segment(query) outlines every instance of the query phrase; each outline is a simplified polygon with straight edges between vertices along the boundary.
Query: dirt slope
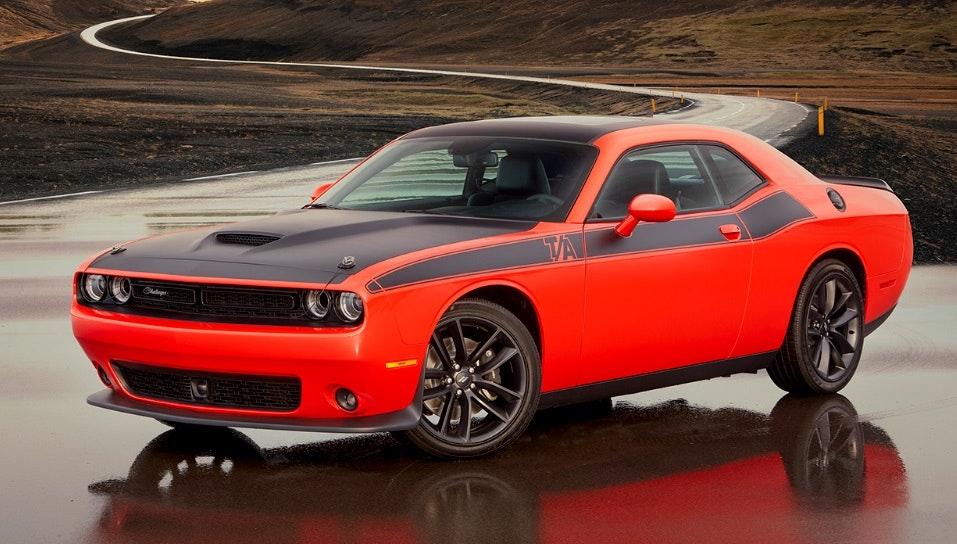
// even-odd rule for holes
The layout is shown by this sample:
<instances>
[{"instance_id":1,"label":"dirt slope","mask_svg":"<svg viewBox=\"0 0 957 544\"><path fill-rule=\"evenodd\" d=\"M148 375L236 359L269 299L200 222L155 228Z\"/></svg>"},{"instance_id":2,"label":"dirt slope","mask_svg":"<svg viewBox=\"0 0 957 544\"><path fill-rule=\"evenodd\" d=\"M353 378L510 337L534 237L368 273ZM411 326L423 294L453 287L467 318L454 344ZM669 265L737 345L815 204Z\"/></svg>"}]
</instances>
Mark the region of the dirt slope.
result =
<instances>
[{"instance_id":1,"label":"dirt slope","mask_svg":"<svg viewBox=\"0 0 957 544\"><path fill-rule=\"evenodd\" d=\"M0 7L0 49L26 41L49 37L103 21L147 13L152 11L186 3L189 0L4 0Z\"/></svg>"},{"instance_id":2,"label":"dirt slope","mask_svg":"<svg viewBox=\"0 0 957 544\"><path fill-rule=\"evenodd\" d=\"M684 2L661 2L657 0L610 0L606 2L506 0L283 0L217 0L210 3L176 8L154 19L110 35L116 42L180 54L259 59L303 59L454 64L647 66L660 69L767 70L871 70L921 72L957 70L957 2L916 0L849 2L830 0L692 0Z\"/></svg>"}]
</instances>

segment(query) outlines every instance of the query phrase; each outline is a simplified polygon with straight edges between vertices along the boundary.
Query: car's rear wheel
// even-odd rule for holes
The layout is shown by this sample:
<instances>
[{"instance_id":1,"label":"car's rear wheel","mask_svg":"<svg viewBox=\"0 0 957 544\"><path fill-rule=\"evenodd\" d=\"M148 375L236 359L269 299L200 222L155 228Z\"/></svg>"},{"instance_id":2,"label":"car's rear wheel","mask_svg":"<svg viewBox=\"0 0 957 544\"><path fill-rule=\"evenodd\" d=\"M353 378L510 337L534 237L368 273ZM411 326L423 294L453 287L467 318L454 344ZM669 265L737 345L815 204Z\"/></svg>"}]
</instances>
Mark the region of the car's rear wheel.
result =
<instances>
[{"instance_id":1,"label":"car's rear wheel","mask_svg":"<svg viewBox=\"0 0 957 544\"><path fill-rule=\"evenodd\" d=\"M806 276L801 286L793 309L784 344L768 370L773 382L786 391L803 394L823 394L837 392L847 385L857 368L863 342L864 330L863 316L864 302L860 286L852 271L842 261L827 259L817 264Z\"/></svg>"},{"instance_id":2,"label":"car's rear wheel","mask_svg":"<svg viewBox=\"0 0 957 544\"><path fill-rule=\"evenodd\" d=\"M432 335L426 355L423 397L423 414L417 427L403 433L401 437L431 455L442 458L467 458L485 455L507 446L523 433L534 415L538 404L541 380L539 351L528 329L516 316L500 305L482 299L465 299L453 305L440 320Z\"/></svg>"}]
</instances>

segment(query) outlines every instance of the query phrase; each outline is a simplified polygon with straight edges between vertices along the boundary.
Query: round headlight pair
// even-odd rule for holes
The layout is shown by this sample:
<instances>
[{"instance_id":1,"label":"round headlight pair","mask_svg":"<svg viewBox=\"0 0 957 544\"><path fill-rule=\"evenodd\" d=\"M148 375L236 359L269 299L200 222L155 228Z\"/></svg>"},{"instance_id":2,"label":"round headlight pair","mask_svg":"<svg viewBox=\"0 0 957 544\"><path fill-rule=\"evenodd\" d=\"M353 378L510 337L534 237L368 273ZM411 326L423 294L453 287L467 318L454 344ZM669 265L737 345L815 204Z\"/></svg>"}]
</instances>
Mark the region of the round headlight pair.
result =
<instances>
[{"instance_id":1,"label":"round headlight pair","mask_svg":"<svg viewBox=\"0 0 957 544\"><path fill-rule=\"evenodd\" d=\"M350 292L331 293L326 291L312 290L306 292L304 302L306 311L311 318L319 320L325 319L333 308L337 317L345 323L355 323L362 318L364 308L362 300L357 294Z\"/></svg>"},{"instance_id":2,"label":"round headlight pair","mask_svg":"<svg viewBox=\"0 0 957 544\"><path fill-rule=\"evenodd\" d=\"M108 292L114 302L118 304L124 304L129 301L132 295L132 288L131 279L124 277L110 277L99 274L89 274L84 276L81 285L81 295L89 302L100 302L104 301Z\"/></svg>"}]
</instances>

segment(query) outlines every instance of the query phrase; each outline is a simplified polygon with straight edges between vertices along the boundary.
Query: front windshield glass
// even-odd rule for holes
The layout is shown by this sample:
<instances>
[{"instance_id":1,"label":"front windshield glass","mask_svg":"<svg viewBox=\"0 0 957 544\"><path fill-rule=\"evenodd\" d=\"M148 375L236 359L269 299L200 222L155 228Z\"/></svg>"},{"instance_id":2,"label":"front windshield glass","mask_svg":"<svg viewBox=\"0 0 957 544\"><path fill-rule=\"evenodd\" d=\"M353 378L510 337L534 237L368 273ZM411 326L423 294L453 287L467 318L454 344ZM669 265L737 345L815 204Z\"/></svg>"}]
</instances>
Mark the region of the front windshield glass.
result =
<instances>
[{"instance_id":1,"label":"front windshield glass","mask_svg":"<svg viewBox=\"0 0 957 544\"><path fill-rule=\"evenodd\" d=\"M568 213L598 153L592 146L539 140L466 137L400 140L383 149L334 186L316 202L316 206L346 209L429 213L542 221L562 221Z\"/></svg>"}]
</instances>

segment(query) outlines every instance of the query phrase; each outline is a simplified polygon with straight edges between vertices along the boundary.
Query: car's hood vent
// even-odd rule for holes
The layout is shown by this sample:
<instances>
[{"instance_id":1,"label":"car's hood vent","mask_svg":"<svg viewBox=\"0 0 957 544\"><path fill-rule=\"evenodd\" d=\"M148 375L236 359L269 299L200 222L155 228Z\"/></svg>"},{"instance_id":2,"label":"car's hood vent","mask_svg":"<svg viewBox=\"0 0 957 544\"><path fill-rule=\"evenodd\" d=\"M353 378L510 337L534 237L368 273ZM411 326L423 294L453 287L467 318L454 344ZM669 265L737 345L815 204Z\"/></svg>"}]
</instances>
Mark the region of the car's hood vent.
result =
<instances>
[{"instance_id":1,"label":"car's hood vent","mask_svg":"<svg viewBox=\"0 0 957 544\"><path fill-rule=\"evenodd\" d=\"M231 232L227 233L220 233L216 235L216 240L221 243L226 244L252 246L261 246L278 240L282 237L270 234L239 232Z\"/></svg>"}]
</instances>

